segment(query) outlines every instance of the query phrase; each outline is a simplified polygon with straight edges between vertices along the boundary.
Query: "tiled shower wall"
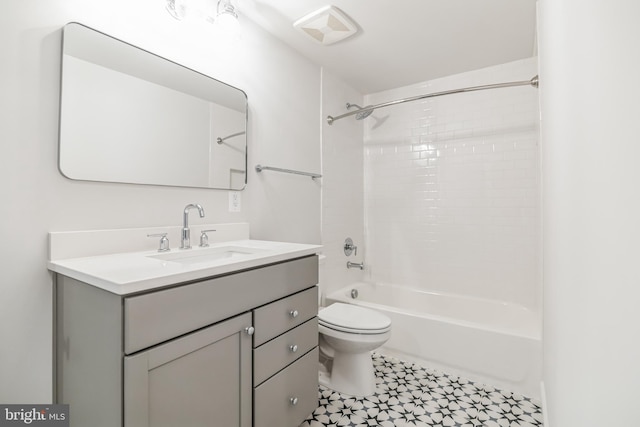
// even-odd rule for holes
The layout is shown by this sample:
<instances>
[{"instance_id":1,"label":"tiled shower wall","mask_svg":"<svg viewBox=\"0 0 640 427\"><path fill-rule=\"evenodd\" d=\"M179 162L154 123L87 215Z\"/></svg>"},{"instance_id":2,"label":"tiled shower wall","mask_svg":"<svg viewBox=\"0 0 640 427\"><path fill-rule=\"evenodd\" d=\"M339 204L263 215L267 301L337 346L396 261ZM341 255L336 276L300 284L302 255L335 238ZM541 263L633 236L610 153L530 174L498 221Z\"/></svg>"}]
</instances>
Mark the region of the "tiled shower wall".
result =
<instances>
[{"instance_id":1,"label":"tiled shower wall","mask_svg":"<svg viewBox=\"0 0 640 427\"><path fill-rule=\"evenodd\" d=\"M538 90L528 86L450 95L407 103L375 111L365 122L364 137L365 212L367 273L371 281L405 285L425 290L507 301L537 308L540 297L540 220L539 121ZM501 82L528 80L537 73L537 57L430 81L366 96L365 105L434 92Z\"/></svg>"}]
</instances>

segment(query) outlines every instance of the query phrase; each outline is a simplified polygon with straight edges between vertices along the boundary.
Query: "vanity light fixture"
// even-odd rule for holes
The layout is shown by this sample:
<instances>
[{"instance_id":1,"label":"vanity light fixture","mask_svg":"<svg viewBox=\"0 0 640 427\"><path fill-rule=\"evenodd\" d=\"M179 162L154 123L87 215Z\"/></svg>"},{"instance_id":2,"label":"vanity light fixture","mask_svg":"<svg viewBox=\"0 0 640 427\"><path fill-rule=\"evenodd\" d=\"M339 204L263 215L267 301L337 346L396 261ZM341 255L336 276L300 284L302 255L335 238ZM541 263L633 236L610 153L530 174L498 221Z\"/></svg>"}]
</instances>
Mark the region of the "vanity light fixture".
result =
<instances>
[{"instance_id":1,"label":"vanity light fixture","mask_svg":"<svg viewBox=\"0 0 640 427\"><path fill-rule=\"evenodd\" d=\"M231 3L231 0L219 0L217 6L217 10L216 23L220 25L226 29L236 29L239 24L238 16L236 7Z\"/></svg>"},{"instance_id":2,"label":"vanity light fixture","mask_svg":"<svg viewBox=\"0 0 640 427\"><path fill-rule=\"evenodd\" d=\"M178 20L183 20L186 14L185 0L167 0L166 9L169 13L173 17Z\"/></svg>"},{"instance_id":3,"label":"vanity light fixture","mask_svg":"<svg viewBox=\"0 0 640 427\"><path fill-rule=\"evenodd\" d=\"M239 25L237 8L233 4L231 0L215 0L166 0L166 8L170 15L179 20L192 17L198 17L210 23L215 23L225 29L229 29L234 32Z\"/></svg>"}]
</instances>

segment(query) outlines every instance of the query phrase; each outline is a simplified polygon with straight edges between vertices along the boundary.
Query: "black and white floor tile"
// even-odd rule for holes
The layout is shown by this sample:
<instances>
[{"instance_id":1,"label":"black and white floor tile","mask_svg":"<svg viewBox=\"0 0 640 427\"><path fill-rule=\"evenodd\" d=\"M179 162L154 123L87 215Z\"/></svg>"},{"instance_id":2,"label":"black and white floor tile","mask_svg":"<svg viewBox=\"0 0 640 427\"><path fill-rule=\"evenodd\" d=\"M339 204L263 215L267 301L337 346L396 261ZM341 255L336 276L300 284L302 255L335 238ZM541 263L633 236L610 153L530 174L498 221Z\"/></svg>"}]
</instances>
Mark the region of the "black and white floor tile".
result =
<instances>
[{"instance_id":1,"label":"black and white floor tile","mask_svg":"<svg viewBox=\"0 0 640 427\"><path fill-rule=\"evenodd\" d=\"M540 404L529 398L419 366L415 364L374 353L373 357L378 391L372 397L356 398L340 394L321 386L319 390L319 406L300 427L376 427L478 427L531 427L543 425Z\"/></svg>"}]
</instances>

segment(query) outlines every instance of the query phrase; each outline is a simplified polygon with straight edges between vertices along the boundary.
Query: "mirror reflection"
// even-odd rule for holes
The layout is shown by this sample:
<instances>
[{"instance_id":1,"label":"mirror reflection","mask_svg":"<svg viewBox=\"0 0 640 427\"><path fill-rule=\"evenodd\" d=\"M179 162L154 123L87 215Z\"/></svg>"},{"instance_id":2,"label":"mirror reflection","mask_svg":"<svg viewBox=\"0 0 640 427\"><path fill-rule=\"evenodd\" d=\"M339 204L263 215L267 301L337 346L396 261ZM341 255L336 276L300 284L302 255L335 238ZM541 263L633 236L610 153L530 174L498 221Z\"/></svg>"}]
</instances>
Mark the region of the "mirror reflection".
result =
<instances>
[{"instance_id":1,"label":"mirror reflection","mask_svg":"<svg viewBox=\"0 0 640 427\"><path fill-rule=\"evenodd\" d=\"M247 120L247 97L243 91L77 23L70 23L64 27L63 40L59 162L60 171L68 178L82 180L240 190L245 187L247 158L246 130Z\"/></svg>"}]
</instances>

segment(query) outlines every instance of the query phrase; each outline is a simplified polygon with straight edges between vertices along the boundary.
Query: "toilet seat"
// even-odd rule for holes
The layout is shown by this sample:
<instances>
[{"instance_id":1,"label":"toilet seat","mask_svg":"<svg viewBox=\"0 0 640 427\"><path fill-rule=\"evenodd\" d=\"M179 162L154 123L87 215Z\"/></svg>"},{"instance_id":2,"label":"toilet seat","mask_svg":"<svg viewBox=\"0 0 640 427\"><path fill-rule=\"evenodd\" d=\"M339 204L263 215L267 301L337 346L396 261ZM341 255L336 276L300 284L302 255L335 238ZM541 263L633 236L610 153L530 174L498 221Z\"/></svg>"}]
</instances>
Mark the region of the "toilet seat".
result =
<instances>
[{"instance_id":1,"label":"toilet seat","mask_svg":"<svg viewBox=\"0 0 640 427\"><path fill-rule=\"evenodd\" d=\"M329 329L342 332L356 334L383 334L391 330L391 320L383 314L373 310L353 305L341 303L335 303L319 311L318 316L319 324Z\"/></svg>"},{"instance_id":2,"label":"toilet seat","mask_svg":"<svg viewBox=\"0 0 640 427\"><path fill-rule=\"evenodd\" d=\"M391 330L391 325L385 328L379 329L360 329L350 328L342 326L330 324L319 319L318 322L319 326L322 326L328 329L340 332L352 334L376 335L385 333Z\"/></svg>"}]
</instances>

